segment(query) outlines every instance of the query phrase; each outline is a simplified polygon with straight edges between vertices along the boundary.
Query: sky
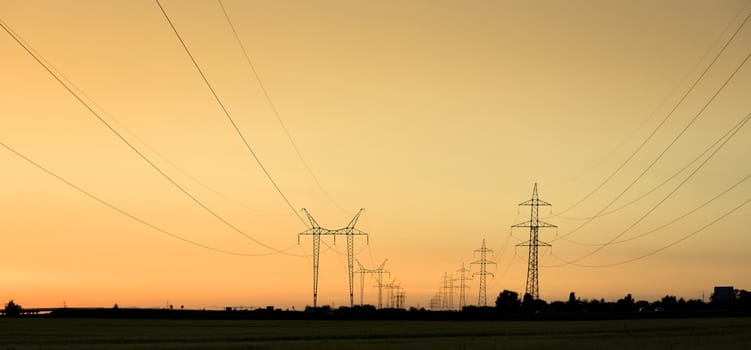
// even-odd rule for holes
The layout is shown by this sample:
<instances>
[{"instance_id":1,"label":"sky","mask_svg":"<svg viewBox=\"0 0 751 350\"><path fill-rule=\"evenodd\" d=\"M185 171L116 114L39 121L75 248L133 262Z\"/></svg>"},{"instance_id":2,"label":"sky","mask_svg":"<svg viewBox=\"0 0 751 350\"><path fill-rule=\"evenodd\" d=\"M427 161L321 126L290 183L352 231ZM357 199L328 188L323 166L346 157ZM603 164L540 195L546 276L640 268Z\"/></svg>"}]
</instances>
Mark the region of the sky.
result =
<instances>
[{"instance_id":1,"label":"sky","mask_svg":"<svg viewBox=\"0 0 751 350\"><path fill-rule=\"evenodd\" d=\"M751 50L751 23L741 27L751 10L748 0L638 1L222 1L279 116L278 120L216 0L160 2L243 136L290 203L286 203L264 173L209 90L154 1L0 1L0 20L30 46L103 120L87 109L7 33L0 30L0 143L113 206L203 248L153 229L87 196L8 150L0 147L0 300L13 299L24 307L111 306L214 308L229 306L301 308L312 303L312 237L297 235L307 228L297 215L306 207L323 228L344 228L360 207L365 209L356 227L370 235L353 239L356 258L368 269L384 261L392 279L405 290L407 306L426 307L441 286L443 277L480 258L474 252L485 239L492 252L487 294L490 305L504 288L524 293L527 270L527 249L515 246L529 239L529 229L510 227L529 219L530 210L517 205L531 198L534 184L550 207L540 207L540 218L558 227L540 230L540 240L553 244L540 249L540 298L564 301L573 290L580 298L614 300L630 293L637 299L655 300L667 294L688 298L708 298L715 285L751 289L748 218L751 181L742 181L751 171L749 125L736 130L731 139L720 139L751 113L751 63L742 65ZM319 304L348 305L346 239L324 238L320 255ZM175 187L114 134L113 129L193 197L237 229L230 228ZM468 304L478 304L479 277L472 279L467 295ZM367 277L364 302L376 303L375 281ZM359 279L356 275L355 300L359 301ZM205 247L251 255L225 254Z\"/></svg>"}]
</instances>

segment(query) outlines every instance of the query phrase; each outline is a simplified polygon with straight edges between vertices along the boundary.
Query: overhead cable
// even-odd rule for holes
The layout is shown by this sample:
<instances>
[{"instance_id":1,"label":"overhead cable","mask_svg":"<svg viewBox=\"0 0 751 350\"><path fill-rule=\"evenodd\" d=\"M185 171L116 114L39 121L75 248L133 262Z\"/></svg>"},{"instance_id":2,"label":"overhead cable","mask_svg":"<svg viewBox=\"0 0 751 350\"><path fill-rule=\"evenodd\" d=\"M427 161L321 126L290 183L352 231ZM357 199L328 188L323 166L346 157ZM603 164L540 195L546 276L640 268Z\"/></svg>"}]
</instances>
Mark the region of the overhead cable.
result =
<instances>
[{"instance_id":1,"label":"overhead cable","mask_svg":"<svg viewBox=\"0 0 751 350\"><path fill-rule=\"evenodd\" d=\"M747 199L747 200L735 207L698 229L687 234L682 237L659 248L642 255L629 259L613 263L594 265L582 264L575 261L577 260L572 261L563 259L557 256L554 257L564 263L561 264L544 266L542 267L551 268L560 267L570 265L580 267L596 268L609 267L626 264L643 259L661 252L674 246L690 238L703 231L722 220L728 216L742 208L751 202L751 198Z\"/></svg>"},{"instance_id":2,"label":"overhead cable","mask_svg":"<svg viewBox=\"0 0 751 350\"><path fill-rule=\"evenodd\" d=\"M742 118L740 127L736 128L732 134L716 149L690 174L669 193L661 200L653 206L638 219L617 235L604 244L589 252L575 259L569 261L572 262L577 262L595 254L605 248L612 244L642 221L666 201L675 193L705 165L716 154L732 139L751 118L751 113ZM561 236L556 239L562 238Z\"/></svg>"},{"instance_id":3,"label":"overhead cable","mask_svg":"<svg viewBox=\"0 0 751 350\"><path fill-rule=\"evenodd\" d=\"M228 227L250 240L274 252L286 255L295 256L295 254L291 254L286 251L275 248L251 236L228 221L197 198L179 184L162 170L151 160L147 157L110 124L65 82L48 67L41 58L30 49L20 37L15 33L0 19L0 26L60 84L82 105L135 153L171 184L186 196Z\"/></svg>"},{"instance_id":4,"label":"overhead cable","mask_svg":"<svg viewBox=\"0 0 751 350\"><path fill-rule=\"evenodd\" d=\"M660 160L685 133L704 112L708 107L723 90L741 69L751 56L751 52L750 52L723 83L711 97L694 116L689 122L671 141L649 165L622 191L605 206L592 217L573 230L553 240L554 241L568 236L576 232L585 226L599 216L609 208L629 190ZM712 157L711 156L705 160L705 162ZM728 137L723 144L729 140ZM718 147L713 154L717 152Z\"/></svg>"},{"instance_id":5,"label":"overhead cable","mask_svg":"<svg viewBox=\"0 0 751 350\"><path fill-rule=\"evenodd\" d=\"M11 147L0 141L0 146L27 162L51 176L86 196L135 221L161 233L189 244L212 251L225 254L241 256L266 256L276 254L276 252L260 253L249 253L226 250L214 247L189 239L160 227L145 220L95 195L89 191L73 183L59 175ZM296 247L296 244L282 250L286 252ZM306 255L287 254L299 257L308 257Z\"/></svg>"},{"instance_id":6,"label":"overhead cable","mask_svg":"<svg viewBox=\"0 0 751 350\"><path fill-rule=\"evenodd\" d=\"M263 94L269 106L284 132L302 164L316 184L318 188L324 195L331 204L344 213L350 213L338 204L324 187L315 174L294 140L290 132L283 121L278 110L269 93L249 55L224 5L222 0L217 0L220 6L224 16L228 23L249 67Z\"/></svg>"},{"instance_id":7,"label":"overhead cable","mask_svg":"<svg viewBox=\"0 0 751 350\"><path fill-rule=\"evenodd\" d=\"M187 54L214 98L240 138L248 151L250 152L253 158L271 183L293 213L307 228L309 226L298 212L273 178L247 140L224 104L221 100L201 68L187 46L187 45L179 33L159 0L155 0L158 6L183 48Z\"/></svg>"},{"instance_id":8,"label":"overhead cable","mask_svg":"<svg viewBox=\"0 0 751 350\"><path fill-rule=\"evenodd\" d=\"M670 118L678 108L686 99L717 61L751 17L750 12L728 40L718 52L710 63L697 78L665 117L627 158L624 162L594 189L572 205L557 213L550 216L554 217L559 214L563 214L576 207L601 189L632 160L653 137L657 132ZM595 217L601 213L600 211Z\"/></svg>"}]
</instances>

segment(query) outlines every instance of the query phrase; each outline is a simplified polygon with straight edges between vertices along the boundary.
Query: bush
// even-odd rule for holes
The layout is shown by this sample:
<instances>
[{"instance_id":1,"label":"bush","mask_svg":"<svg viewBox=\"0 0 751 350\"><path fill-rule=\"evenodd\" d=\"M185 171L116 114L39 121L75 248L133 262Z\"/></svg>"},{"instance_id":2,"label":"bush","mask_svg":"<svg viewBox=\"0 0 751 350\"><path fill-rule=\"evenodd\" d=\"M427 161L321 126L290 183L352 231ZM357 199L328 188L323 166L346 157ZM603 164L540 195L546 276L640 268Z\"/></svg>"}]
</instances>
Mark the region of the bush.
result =
<instances>
[{"instance_id":1,"label":"bush","mask_svg":"<svg viewBox=\"0 0 751 350\"><path fill-rule=\"evenodd\" d=\"M22 309L22 307L14 302L15 301L11 300L5 305L4 312L5 316L10 317L19 317L21 313Z\"/></svg>"}]
</instances>

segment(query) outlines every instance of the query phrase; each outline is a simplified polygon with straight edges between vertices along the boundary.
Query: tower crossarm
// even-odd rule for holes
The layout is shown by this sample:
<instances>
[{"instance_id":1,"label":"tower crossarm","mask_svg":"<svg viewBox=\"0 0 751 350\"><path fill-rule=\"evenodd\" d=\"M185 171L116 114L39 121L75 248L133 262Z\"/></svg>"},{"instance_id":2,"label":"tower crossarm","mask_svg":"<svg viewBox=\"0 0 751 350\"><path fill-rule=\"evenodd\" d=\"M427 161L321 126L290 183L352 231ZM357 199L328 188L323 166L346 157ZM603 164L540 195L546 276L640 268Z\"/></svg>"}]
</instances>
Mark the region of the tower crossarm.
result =
<instances>
[{"instance_id":1,"label":"tower crossarm","mask_svg":"<svg viewBox=\"0 0 751 350\"><path fill-rule=\"evenodd\" d=\"M382 270L387 262L388 260L389 259L385 259L379 266L376 270Z\"/></svg>"},{"instance_id":2,"label":"tower crossarm","mask_svg":"<svg viewBox=\"0 0 751 350\"><path fill-rule=\"evenodd\" d=\"M517 204L520 206L551 206L553 205L549 203L538 199L533 199Z\"/></svg>"},{"instance_id":3,"label":"tower crossarm","mask_svg":"<svg viewBox=\"0 0 751 350\"><path fill-rule=\"evenodd\" d=\"M534 243L530 241L526 241L524 242L519 243L515 246L526 246L526 247L534 245L536 243ZM552 245L546 242L540 241L538 240L536 244L537 246L544 246L548 247L552 246Z\"/></svg>"},{"instance_id":4,"label":"tower crossarm","mask_svg":"<svg viewBox=\"0 0 751 350\"><path fill-rule=\"evenodd\" d=\"M495 277L494 273L487 271L482 271L478 272L475 272L471 275L474 276L478 275L480 276L484 276L482 275L488 276Z\"/></svg>"},{"instance_id":5,"label":"tower crossarm","mask_svg":"<svg viewBox=\"0 0 751 350\"><path fill-rule=\"evenodd\" d=\"M318 229L322 228L320 226L314 218L309 212L306 208L302 208L302 210L305 214L311 225L310 227L313 229Z\"/></svg>"},{"instance_id":6,"label":"tower crossarm","mask_svg":"<svg viewBox=\"0 0 751 350\"><path fill-rule=\"evenodd\" d=\"M536 221L529 220L524 222L510 226L513 228L530 227L551 228L555 228L558 226L538 220Z\"/></svg>"},{"instance_id":7,"label":"tower crossarm","mask_svg":"<svg viewBox=\"0 0 751 350\"><path fill-rule=\"evenodd\" d=\"M354 216L346 227L347 228L355 229L354 228L361 215L364 210L364 208L360 208L356 215Z\"/></svg>"}]
</instances>

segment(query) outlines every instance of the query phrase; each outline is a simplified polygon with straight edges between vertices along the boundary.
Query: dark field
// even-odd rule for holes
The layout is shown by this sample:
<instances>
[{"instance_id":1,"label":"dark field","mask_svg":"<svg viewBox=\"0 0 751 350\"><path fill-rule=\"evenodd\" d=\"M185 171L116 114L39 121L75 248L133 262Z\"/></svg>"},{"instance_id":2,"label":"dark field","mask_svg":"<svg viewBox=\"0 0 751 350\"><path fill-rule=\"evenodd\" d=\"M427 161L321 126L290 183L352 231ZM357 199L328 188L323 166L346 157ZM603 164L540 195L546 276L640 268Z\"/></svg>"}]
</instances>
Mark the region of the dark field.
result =
<instances>
[{"instance_id":1,"label":"dark field","mask_svg":"<svg viewBox=\"0 0 751 350\"><path fill-rule=\"evenodd\" d=\"M112 319L0 319L0 350L11 349L295 349L323 348L328 349L373 349L396 348L421 349L625 349L751 349L751 318L652 319L593 321L245 321L223 320L134 320Z\"/></svg>"}]
</instances>

